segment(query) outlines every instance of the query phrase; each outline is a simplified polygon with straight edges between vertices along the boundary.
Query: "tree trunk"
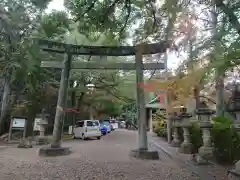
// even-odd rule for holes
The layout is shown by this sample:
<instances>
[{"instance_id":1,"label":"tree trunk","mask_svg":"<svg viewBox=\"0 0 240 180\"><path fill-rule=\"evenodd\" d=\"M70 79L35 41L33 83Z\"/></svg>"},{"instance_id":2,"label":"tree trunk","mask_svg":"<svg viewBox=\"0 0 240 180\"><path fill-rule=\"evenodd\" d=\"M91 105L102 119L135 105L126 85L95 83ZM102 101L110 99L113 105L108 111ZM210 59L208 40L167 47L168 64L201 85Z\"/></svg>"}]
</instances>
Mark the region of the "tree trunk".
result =
<instances>
[{"instance_id":1,"label":"tree trunk","mask_svg":"<svg viewBox=\"0 0 240 180\"><path fill-rule=\"evenodd\" d=\"M89 107L89 119L92 120L94 119L93 113L93 109L91 105Z\"/></svg>"},{"instance_id":2,"label":"tree trunk","mask_svg":"<svg viewBox=\"0 0 240 180\"><path fill-rule=\"evenodd\" d=\"M0 134L4 131L3 126L4 119L7 113L9 101L10 87L10 77L9 75L5 78L4 89L4 90L2 98L1 112L0 121Z\"/></svg>"},{"instance_id":3,"label":"tree trunk","mask_svg":"<svg viewBox=\"0 0 240 180\"><path fill-rule=\"evenodd\" d=\"M27 128L26 135L27 137L32 136L33 136L34 131L33 133L33 131L35 118L37 113L36 108L37 110L36 106L35 108L29 108L30 111L32 111L28 113L27 120Z\"/></svg>"},{"instance_id":4,"label":"tree trunk","mask_svg":"<svg viewBox=\"0 0 240 180\"><path fill-rule=\"evenodd\" d=\"M194 96L196 103L196 109L198 109L200 105L200 91L199 87L195 86L194 89Z\"/></svg>"},{"instance_id":5,"label":"tree trunk","mask_svg":"<svg viewBox=\"0 0 240 180\"><path fill-rule=\"evenodd\" d=\"M61 145L61 141L63 128L64 122L64 109L66 106L67 93L68 85L71 63L71 55L69 54L67 54L64 60L64 68L62 69L61 78L60 87L58 95L58 100L57 104L55 117L54 124L53 135L53 139L51 145L52 148L59 148Z\"/></svg>"},{"instance_id":6,"label":"tree trunk","mask_svg":"<svg viewBox=\"0 0 240 180\"><path fill-rule=\"evenodd\" d=\"M223 94L224 88L224 73L222 73L218 70L220 69L216 69L215 74L215 82L216 100L216 115L219 116L223 116L224 114L224 92ZM217 32L217 20L218 16L216 8L216 4L217 5L215 0L212 0L212 19L213 25L212 34L214 38L215 44L215 48L217 44L216 34Z\"/></svg>"},{"instance_id":7,"label":"tree trunk","mask_svg":"<svg viewBox=\"0 0 240 180\"><path fill-rule=\"evenodd\" d=\"M220 75L216 69L216 83L215 81L216 85L215 87L216 93L216 115L219 116L224 116L224 76Z\"/></svg>"}]
</instances>

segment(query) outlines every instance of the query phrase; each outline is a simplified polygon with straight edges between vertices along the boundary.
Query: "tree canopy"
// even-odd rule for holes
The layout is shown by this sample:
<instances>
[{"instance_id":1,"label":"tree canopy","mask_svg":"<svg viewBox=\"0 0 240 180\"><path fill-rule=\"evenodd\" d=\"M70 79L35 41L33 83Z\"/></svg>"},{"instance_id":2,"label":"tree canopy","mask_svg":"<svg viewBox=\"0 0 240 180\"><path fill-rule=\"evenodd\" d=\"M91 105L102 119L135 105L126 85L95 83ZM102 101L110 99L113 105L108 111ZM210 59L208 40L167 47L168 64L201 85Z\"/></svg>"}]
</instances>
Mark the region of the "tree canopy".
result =
<instances>
[{"instance_id":1,"label":"tree canopy","mask_svg":"<svg viewBox=\"0 0 240 180\"><path fill-rule=\"evenodd\" d=\"M34 114L39 113L44 106L52 108L56 102L56 94L60 79L60 69L46 69L40 67L40 61L60 61L64 58L62 54L41 52L32 42L32 38L39 38L80 45L108 45L117 46L131 43L135 44L143 42L157 42L161 40L173 40L177 48L173 49L180 55L184 52L188 54L175 73L175 84L181 84L175 92L180 96L185 98L192 88L197 88L196 82L201 81L199 91L213 79L218 84L224 83L224 78L231 75L231 71L237 71L239 63L239 45L240 25L238 20L240 15L239 10L240 6L238 1L226 1L220 0L212 1L206 0L202 1L192 0L188 1L174 0L152 1L126 0L122 1L116 0L95 0L91 1L79 0L69 0L64 2L66 11L53 11L49 13L45 13L50 0L2 0L0 4L0 62L1 76L4 83L2 98L0 125L1 127L8 113L13 111L13 107L21 107L33 120ZM77 70L71 72L71 86L68 93L75 93L77 106L88 107L91 101L96 111L119 113L123 106L135 102L135 76L134 72L114 71L96 71ZM131 61L131 58L111 57L74 56L72 60L84 62L88 61L123 62ZM164 61L165 55L144 57L146 61ZM95 97L89 94L88 84L95 84ZM155 88L163 87L164 83L160 83ZM152 78L155 71L148 73ZM166 84L174 83L170 79ZM216 87L220 92L222 88Z\"/></svg>"}]
</instances>

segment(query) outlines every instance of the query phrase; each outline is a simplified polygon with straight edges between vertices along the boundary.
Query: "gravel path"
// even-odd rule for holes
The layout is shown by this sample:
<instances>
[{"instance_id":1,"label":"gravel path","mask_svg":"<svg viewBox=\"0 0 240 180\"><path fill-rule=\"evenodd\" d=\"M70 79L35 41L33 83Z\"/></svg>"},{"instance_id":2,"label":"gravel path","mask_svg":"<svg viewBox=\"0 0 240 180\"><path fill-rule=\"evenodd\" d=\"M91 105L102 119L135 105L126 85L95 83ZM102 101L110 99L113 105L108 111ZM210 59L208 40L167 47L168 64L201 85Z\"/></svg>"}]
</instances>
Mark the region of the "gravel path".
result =
<instances>
[{"instance_id":1,"label":"gravel path","mask_svg":"<svg viewBox=\"0 0 240 180\"><path fill-rule=\"evenodd\" d=\"M198 180L199 178L189 172L174 162L163 158L157 161L146 161L129 158L129 151L134 148L136 148L136 133L122 130L118 130L104 137L100 140L94 140L84 141L80 140L68 141L62 145L72 147L73 153L67 156L56 157L52 158L43 158L37 156L37 148L27 149L19 149L11 147L7 148L0 148L0 179L5 180L73 180L141 180ZM160 157L164 155L161 154Z\"/></svg>"},{"instance_id":2,"label":"gravel path","mask_svg":"<svg viewBox=\"0 0 240 180\"><path fill-rule=\"evenodd\" d=\"M188 155L184 154L178 152L177 148L172 147L165 141L158 137L154 134L150 134L152 135L148 137L151 138L152 144L153 144L157 147L156 149L161 151L161 150L166 152L166 154L169 154L173 160L179 164L185 164L185 166L187 169L191 169L191 171L201 176L201 179L214 180L226 180L228 179L227 174L228 170L232 169L233 167L230 166L226 167L221 166L216 164L211 163L207 165L198 165L192 161L192 155Z\"/></svg>"}]
</instances>

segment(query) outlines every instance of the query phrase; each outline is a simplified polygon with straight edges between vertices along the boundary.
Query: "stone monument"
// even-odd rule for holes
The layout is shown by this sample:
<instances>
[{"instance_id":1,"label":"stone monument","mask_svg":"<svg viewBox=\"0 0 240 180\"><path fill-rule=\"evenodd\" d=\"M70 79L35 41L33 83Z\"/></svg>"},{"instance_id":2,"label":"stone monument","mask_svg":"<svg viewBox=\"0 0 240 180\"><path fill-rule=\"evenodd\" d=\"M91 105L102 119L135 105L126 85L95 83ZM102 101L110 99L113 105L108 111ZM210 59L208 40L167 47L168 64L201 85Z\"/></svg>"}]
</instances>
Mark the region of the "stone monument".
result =
<instances>
[{"instance_id":1,"label":"stone monument","mask_svg":"<svg viewBox=\"0 0 240 180\"><path fill-rule=\"evenodd\" d=\"M173 113L173 116L172 114L171 118L173 122L173 126L174 130L173 135L173 140L171 144L171 146L176 147L180 147L181 141L180 142L179 130L180 126L181 128L180 123L180 119L177 115L177 113Z\"/></svg>"},{"instance_id":2,"label":"stone monument","mask_svg":"<svg viewBox=\"0 0 240 180\"><path fill-rule=\"evenodd\" d=\"M186 108L184 108L180 116L181 122L182 120L181 127L183 128L183 132L184 140L182 144L180 145L179 152L182 153L187 154L191 154L193 149L193 145L190 140L190 135L189 128L192 126L190 121L190 117L192 117L192 115L188 113L187 114Z\"/></svg>"},{"instance_id":3,"label":"stone monument","mask_svg":"<svg viewBox=\"0 0 240 180\"><path fill-rule=\"evenodd\" d=\"M199 117L200 123L200 127L202 131L203 144L202 147L199 148L198 153L197 159L196 159L198 164L206 164L211 157L213 157L213 149L211 139L211 135L210 130L213 126L211 122L211 116L215 113L213 110L206 108L200 108L196 110L196 113Z\"/></svg>"},{"instance_id":4,"label":"stone monument","mask_svg":"<svg viewBox=\"0 0 240 180\"><path fill-rule=\"evenodd\" d=\"M45 109L42 109L42 110L41 114L37 115L35 119L34 127L34 131L35 130L39 131L40 134L39 135L36 139L36 143L37 145L41 145L48 144L48 139L45 135L45 131L48 124L48 117L49 115L47 114Z\"/></svg>"}]
</instances>

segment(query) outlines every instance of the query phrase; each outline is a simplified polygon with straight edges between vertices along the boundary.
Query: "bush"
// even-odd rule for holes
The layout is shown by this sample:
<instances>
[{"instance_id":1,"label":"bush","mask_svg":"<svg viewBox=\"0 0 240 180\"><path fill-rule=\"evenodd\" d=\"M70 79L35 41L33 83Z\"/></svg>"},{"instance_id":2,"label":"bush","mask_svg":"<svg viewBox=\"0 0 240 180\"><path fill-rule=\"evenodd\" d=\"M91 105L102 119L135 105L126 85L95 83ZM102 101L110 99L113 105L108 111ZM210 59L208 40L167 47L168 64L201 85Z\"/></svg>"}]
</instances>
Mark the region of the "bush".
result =
<instances>
[{"instance_id":1,"label":"bush","mask_svg":"<svg viewBox=\"0 0 240 180\"><path fill-rule=\"evenodd\" d=\"M213 127L211 131L213 145L214 147L214 152L216 160L220 163L233 163L238 160L240 160L240 137L236 131L232 128L232 121L226 118L222 117L215 117L217 118L213 118ZM199 148L201 147L203 143L201 130L198 123L193 123L191 128L190 129L190 139L194 146L193 153L197 153ZM181 138L183 139L183 134L181 134Z\"/></svg>"},{"instance_id":2,"label":"bush","mask_svg":"<svg viewBox=\"0 0 240 180\"><path fill-rule=\"evenodd\" d=\"M233 163L236 161L240 160L240 137L239 135L233 127L232 129L232 122L230 119L222 117L217 117L212 119L213 127L211 131L212 139L212 140L214 148L214 152L215 156L217 162L222 163ZM190 133L190 140L193 144L194 150L193 148L193 153L197 153L199 148L201 147L203 143L201 130L199 126L199 123L195 121L196 122L192 122L192 127L189 129ZM155 125L154 132L160 137L162 137L167 139L167 129L162 126L157 125L156 127ZM183 141L183 130L181 127L179 130L180 136L180 140Z\"/></svg>"},{"instance_id":3,"label":"bush","mask_svg":"<svg viewBox=\"0 0 240 180\"><path fill-rule=\"evenodd\" d=\"M190 131L190 140L193 144L193 153L197 153L199 148L202 146L203 142L202 137L202 133L200 128L199 123L192 123L192 126L189 131Z\"/></svg>"},{"instance_id":4,"label":"bush","mask_svg":"<svg viewBox=\"0 0 240 180\"><path fill-rule=\"evenodd\" d=\"M167 138L167 131L164 127L158 126L157 126L152 130L160 137Z\"/></svg>"},{"instance_id":5,"label":"bush","mask_svg":"<svg viewBox=\"0 0 240 180\"><path fill-rule=\"evenodd\" d=\"M158 133L157 133L159 137L162 137L167 139L167 130L165 128L161 128L163 129L160 129Z\"/></svg>"},{"instance_id":6,"label":"bush","mask_svg":"<svg viewBox=\"0 0 240 180\"><path fill-rule=\"evenodd\" d=\"M212 139L214 144L214 151L216 158L217 161L221 163L233 163L238 160L240 160L240 137L236 131L232 127L232 121L226 118L222 117L217 117L213 119Z\"/></svg>"},{"instance_id":7,"label":"bush","mask_svg":"<svg viewBox=\"0 0 240 180\"><path fill-rule=\"evenodd\" d=\"M240 137L236 130L232 128L232 121L227 118L221 117L217 117L212 119L213 127L211 131L212 139L212 140L214 148L214 152L216 160L220 163L233 163L236 161L240 160ZM190 140L193 144L193 153L197 153L199 148L203 145L202 133L198 122L194 121L193 123L192 121L192 126L189 130L190 134ZM156 127L154 131L158 136L162 137L167 138L167 131L165 128L161 127ZM180 140L183 141L183 129L179 127Z\"/></svg>"}]
</instances>

